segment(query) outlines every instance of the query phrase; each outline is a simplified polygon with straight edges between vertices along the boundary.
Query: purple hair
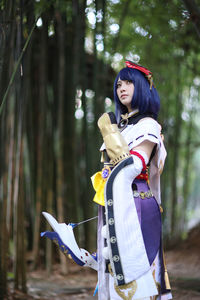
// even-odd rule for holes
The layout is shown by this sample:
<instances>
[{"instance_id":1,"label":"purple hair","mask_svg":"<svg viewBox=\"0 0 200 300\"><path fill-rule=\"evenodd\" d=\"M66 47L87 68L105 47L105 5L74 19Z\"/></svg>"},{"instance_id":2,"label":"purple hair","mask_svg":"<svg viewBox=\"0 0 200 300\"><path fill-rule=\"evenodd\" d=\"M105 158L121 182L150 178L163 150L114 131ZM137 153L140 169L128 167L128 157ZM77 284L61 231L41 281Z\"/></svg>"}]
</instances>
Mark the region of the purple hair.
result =
<instances>
[{"instance_id":1,"label":"purple hair","mask_svg":"<svg viewBox=\"0 0 200 300\"><path fill-rule=\"evenodd\" d=\"M121 70L117 76L114 83L114 96L116 115L117 120L119 120L120 115L125 113L127 112L127 108L120 101L117 95L117 83L119 78L122 80L128 80L133 82L134 86L134 94L132 99L131 106L133 109L138 108L140 113L151 113L156 120L160 107L160 99L158 94L153 85L151 91L150 89L150 85L147 79L143 73L136 69L134 69L126 67Z\"/></svg>"}]
</instances>

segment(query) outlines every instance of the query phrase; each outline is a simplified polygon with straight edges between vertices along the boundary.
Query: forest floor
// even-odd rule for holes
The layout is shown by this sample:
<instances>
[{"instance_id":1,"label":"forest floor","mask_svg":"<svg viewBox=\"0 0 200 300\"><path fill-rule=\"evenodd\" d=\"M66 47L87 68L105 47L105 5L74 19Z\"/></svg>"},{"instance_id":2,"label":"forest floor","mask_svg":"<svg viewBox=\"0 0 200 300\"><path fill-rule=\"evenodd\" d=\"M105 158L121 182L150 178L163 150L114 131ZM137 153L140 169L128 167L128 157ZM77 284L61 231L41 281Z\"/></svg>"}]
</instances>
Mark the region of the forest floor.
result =
<instances>
[{"instance_id":1,"label":"forest floor","mask_svg":"<svg viewBox=\"0 0 200 300\"><path fill-rule=\"evenodd\" d=\"M28 291L28 295L25 295L19 292L13 292L8 299L24 299L31 300L35 299L46 300L44 299L53 300L71 300L75 299L77 300L81 299L94 300L98 297L93 295L97 280L96 272L87 268L82 268L70 262L69 265L69 274L64 276L60 274L59 267L57 264L49 277L44 270L40 270L28 273L27 283ZM171 250L166 252L166 259L173 297L174 300L200 300L200 224L190 232L186 241L180 244Z\"/></svg>"}]
</instances>

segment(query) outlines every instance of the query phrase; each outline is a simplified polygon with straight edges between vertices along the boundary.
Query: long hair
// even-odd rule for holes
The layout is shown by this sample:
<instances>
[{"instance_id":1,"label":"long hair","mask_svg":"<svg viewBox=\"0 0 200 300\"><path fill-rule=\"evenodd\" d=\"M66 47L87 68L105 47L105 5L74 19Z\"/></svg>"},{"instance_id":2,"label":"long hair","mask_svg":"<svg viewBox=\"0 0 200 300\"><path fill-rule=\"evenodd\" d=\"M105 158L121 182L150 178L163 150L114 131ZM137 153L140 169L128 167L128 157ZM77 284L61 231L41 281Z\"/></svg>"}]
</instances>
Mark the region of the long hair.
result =
<instances>
[{"instance_id":1,"label":"long hair","mask_svg":"<svg viewBox=\"0 0 200 300\"><path fill-rule=\"evenodd\" d=\"M117 83L119 78L122 80L128 80L133 82L134 86L134 92L131 104L132 109L134 109L138 108L140 113L151 113L156 120L160 107L160 99L158 94L154 86L153 85L151 90L150 85L147 79L143 73L136 69L134 69L126 67L121 70L117 76L114 83L114 91L115 111L117 120L119 121L120 115L125 113L128 112L126 106L121 103L117 95Z\"/></svg>"}]
</instances>

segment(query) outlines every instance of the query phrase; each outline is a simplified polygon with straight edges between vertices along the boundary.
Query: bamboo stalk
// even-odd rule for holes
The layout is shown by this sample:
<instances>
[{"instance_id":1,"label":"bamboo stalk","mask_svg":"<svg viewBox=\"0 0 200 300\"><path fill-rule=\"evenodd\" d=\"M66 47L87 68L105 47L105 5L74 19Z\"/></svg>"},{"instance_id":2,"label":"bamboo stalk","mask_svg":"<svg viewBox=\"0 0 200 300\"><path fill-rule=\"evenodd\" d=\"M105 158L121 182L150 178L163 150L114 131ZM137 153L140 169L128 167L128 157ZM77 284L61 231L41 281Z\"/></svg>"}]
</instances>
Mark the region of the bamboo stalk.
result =
<instances>
[{"instance_id":1,"label":"bamboo stalk","mask_svg":"<svg viewBox=\"0 0 200 300\"><path fill-rule=\"evenodd\" d=\"M17 61L14 69L12 74L7 88L3 97L2 102L0 108L0 117L2 112L2 111L5 104L6 99L11 86L12 86L12 84L14 80L15 76L20 64L27 47L31 38L33 32L35 28L37 22L39 18L40 17L38 17L35 22L30 32L25 44L19 57Z\"/></svg>"}]
</instances>

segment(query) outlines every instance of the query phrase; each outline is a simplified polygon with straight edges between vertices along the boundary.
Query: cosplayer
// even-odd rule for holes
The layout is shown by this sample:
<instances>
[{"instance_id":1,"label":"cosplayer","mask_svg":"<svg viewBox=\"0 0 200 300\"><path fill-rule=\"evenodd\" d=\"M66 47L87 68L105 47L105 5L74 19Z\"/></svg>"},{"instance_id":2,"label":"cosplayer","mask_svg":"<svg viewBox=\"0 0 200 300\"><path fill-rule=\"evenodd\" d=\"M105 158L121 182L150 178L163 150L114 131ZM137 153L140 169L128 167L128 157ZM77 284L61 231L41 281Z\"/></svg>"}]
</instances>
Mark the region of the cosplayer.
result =
<instances>
[{"instance_id":1,"label":"cosplayer","mask_svg":"<svg viewBox=\"0 0 200 300\"><path fill-rule=\"evenodd\" d=\"M99 204L98 219L98 244L97 259L86 251L77 247L73 258L79 259L83 258L83 253L89 260L89 265L98 271L98 300L132 299L149 300L163 300L172 299L162 247L160 184L160 175L163 168L166 155L161 133L161 127L156 120L159 111L160 103L158 94L153 84L152 73L143 67L128 61L126 67L119 72L114 83L114 98L116 110L116 114L110 113L103 114L98 121L98 126L102 135L104 143L101 148L102 155L103 169L92 177L93 186L96 191L94 201ZM65 246L65 250L72 255L73 244L69 247L70 238L62 236L63 232L57 230ZM81 265L88 265L88 259L83 259Z\"/></svg>"},{"instance_id":2,"label":"cosplayer","mask_svg":"<svg viewBox=\"0 0 200 300\"><path fill-rule=\"evenodd\" d=\"M116 117L111 113L105 114L99 119L98 123L104 142L101 148L104 165L101 176L107 181L104 190L104 200L101 194L100 181L97 174L93 179L97 193L94 200L99 204L98 237L98 287L99 299L172 299L170 288L163 256L161 234L160 178L166 154L161 135L161 127L156 121L160 105L159 96L153 84L151 72L146 69L127 60L126 67L120 71L115 80L114 87L114 97L116 109Z\"/></svg>"}]
</instances>

